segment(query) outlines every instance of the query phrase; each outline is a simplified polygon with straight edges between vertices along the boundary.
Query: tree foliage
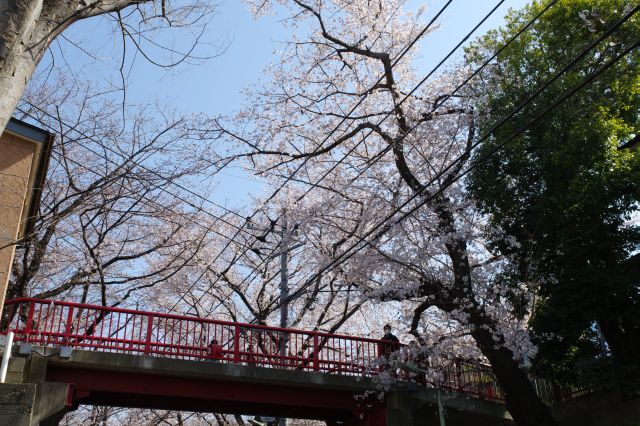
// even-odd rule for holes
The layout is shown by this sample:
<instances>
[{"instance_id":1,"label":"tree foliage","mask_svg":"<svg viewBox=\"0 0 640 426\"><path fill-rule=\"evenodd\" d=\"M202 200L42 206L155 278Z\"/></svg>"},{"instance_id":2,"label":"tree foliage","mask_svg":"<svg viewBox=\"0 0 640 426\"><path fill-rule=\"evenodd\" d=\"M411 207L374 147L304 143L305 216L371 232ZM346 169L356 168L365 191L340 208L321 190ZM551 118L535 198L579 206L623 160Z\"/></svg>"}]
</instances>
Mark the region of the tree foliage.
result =
<instances>
[{"instance_id":1,"label":"tree foliage","mask_svg":"<svg viewBox=\"0 0 640 426\"><path fill-rule=\"evenodd\" d=\"M595 365L612 361L602 354L609 351L626 366L640 359L640 304L637 250L640 242L640 231L632 219L637 212L640 193L640 157L637 150L620 148L638 134L640 95L639 52L637 48L522 135L504 146L476 169L469 181L472 194L494 224L518 242L515 246L505 239L493 239L492 244L501 252L511 257L515 266L499 278L508 284L525 282L536 289L537 297L532 322L541 348L536 361L537 372L557 375L562 372L574 381L584 377L584 368L596 373ZM478 126L485 131L524 98L559 70L583 49L631 10L629 2L614 0L568 0L559 2L540 18L533 29L518 38L499 56L496 64L483 76L479 85ZM540 101L530 104L481 146L474 158L479 159L492 152L519 127L572 87L640 38L640 17L635 15L543 93ZM481 62L545 6L547 2L536 1L522 10L511 12L504 28L491 32L467 51L467 58L472 65Z\"/></svg>"}]
</instances>

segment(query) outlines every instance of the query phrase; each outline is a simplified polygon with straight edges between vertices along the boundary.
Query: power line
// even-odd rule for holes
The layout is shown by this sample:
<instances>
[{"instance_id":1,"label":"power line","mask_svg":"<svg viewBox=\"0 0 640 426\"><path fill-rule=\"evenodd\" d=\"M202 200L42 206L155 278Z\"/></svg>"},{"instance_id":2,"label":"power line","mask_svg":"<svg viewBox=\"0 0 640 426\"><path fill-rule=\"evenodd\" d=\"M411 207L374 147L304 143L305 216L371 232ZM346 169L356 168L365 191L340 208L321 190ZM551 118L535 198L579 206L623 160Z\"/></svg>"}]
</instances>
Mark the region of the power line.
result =
<instances>
[{"instance_id":1,"label":"power line","mask_svg":"<svg viewBox=\"0 0 640 426\"><path fill-rule=\"evenodd\" d=\"M394 222L396 224L407 218L425 204L432 200L450 186L498 151L504 146L573 95L590 83L603 72L631 51L639 46L640 42L636 42L595 72L584 79L579 85L568 91L540 114L519 129L506 140L489 153L477 161L466 170L441 187L433 194L425 198ZM302 286L292 294L291 298L296 297L318 277L327 270L345 262L365 246L371 244L365 240L381 226L385 226L370 240L375 240L381 237L391 227L387 222L391 219L413 200L422 196L422 192L416 192L401 205L395 209L362 237L357 237L358 241L339 256L315 274ZM541 93L547 87L574 65L603 40L636 13L640 6L637 6L595 40L549 80L482 137L470 148L469 152L490 136L509 119ZM433 183L465 155L463 154L424 186L426 188ZM362 247L356 248L361 242L365 243ZM356 251L351 252L355 247Z\"/></svg>"},{"instance_id":2,"label":"power line","mask_svg":"<svg viewBox=\"0 0 640 426\"><path fill-rule=\"evenodd\" d=\"M424 83L429 76L440 66L444 63L453 52L467 39L488 17L491 14L502 4L502 1L498 3L498 4L480 23L457 45L449 55L443 59L433 71L426 77L423 80L420 84ZM428 29L432 24L446 8L451 2L450 0L440 11L436 16L414 40L396 59L394 63L394 64L398 62L406 53L413 45ZM268 200L273 198L277 192L281 190L284 185L295 176L295 174L300 168L304 166L304 165L308 159L297 169L297 170L288 177L286 182L282 184ZM234 236L230 238L225 236L227 238L229 238L229 242L225 248L219 253L221 254L235 238L238 234L242 228L242 226L236 228L238 229L238 230ZM329 139L331 136L340 126L347 118L345 117L337 127L329 134L325 140L325 141ZM198 194L191 191L186 188L180 186L180 185L176 185L178 186L182 188L182 189L191 193L201 198ZM412 92L403 99L400 104L406 100L408 96L410 96L417 88L416 86ZM323 175L323 177L319 179L316 183L311 185L317 186L319 183L324 177ZM361 102L359 102L352 110L349 114L350 115L357 107ZM192 288L197 284L198 280L193 284L188 291ZM377 81L379 82L383 80L384 76L384 75ZM171 181L167 181L174 184L177 184L175 182ZM440 106L444 101L443 99L440 103ZM452 96L454 92L450 94L448 96ZM368 166L370 167L373 163L372 163ZM252 216L252 218L255 214L255 212ZM246 249L244 253L245 255L246 253ZM218 258L216 257L217 258L213 260L215 261ZM211 202L212 201L206 200L207 201ZM462 84L466 84L466 82ZM551 3L555 3L555 0L554 2ZM549 7L550 5L546 6ZM526 29L525 27L523 30ZM460 87L463 85L459 86ZM457 88L456 91L458 90ZM243 282L244 284L244 279Z\"/></svg>"},{"instance_id":3,"label":"power line","mask_svg":"<svg viewBox=\"0 0 640 426\"><path fill-rule=\"evenodd\" d=\"M444 101L452 96L456 93L503 51L517 38L539 19L547 10L557 2L557 0L552 0L537 14L530 20L512 37L505 43L489 58L479 67L461 84L457 86L455 90L446 96L434 110L435 111ZM410 96L458 49L495 11L503 2L499 2L478 24L474 26L470 32L466 34L460 42L420 81L417 86L412 89L409 94L402 99L400 105ZM361 171L356 176L352 181L354 181L364 173L369 168L378 161L393 147L389 145L374 157L372 161ZM319 182L325 178L329 173L325 173L316 183L311 186L303 196L307 194L314 188L318 186ZM351 152L364 141L363 137L360 142L355 146L340 159L338 163L344 161ZM415 126L404 135L403 139L417 127ZM390 112L380 121L380 125L390 114ZM336 168L338 164L336 164L328 171L330 172ZM303 198L299 196L298 201ZM306 158L305 163L310 159Z\"/></svg>"},{"instance_id":4,"label":"power line","mask_svg":"<svg viewBox=\"0 0 640 426\"><path fill-rule=\"evenodd\" d=\"M510 39L488 59L471 75L451 93L441 100L439 105L434 108L434 112L445 101L456 93L493 60L498 55L535 22L553 5L558 1L552 0ZM443 59L400 101L398 105L403 103L432 75L443 65L460 47L499 7L505 1L500 1L481 19ZM318 186L320 182L358 147L371 132L350 150L327 172L301 196L297 198L297 202L314 188ZM307 157L303 162L274 192L267 201L273 198L295 175L306 163L312 157ZM389 151L392 147L388 146L363 170L355 177L357 178L376 162L381 159L384 154ZM330 133L323 141L320 146L331 136L355 109L354 107ZM427 29L443 11L448 6L449 2L427 26ZM390 116L391 112L387 112L386 116L377 124L380 124ZM395 65L402 56L401 54L394 63ZM365 99L362 97L356 107ZM414 127L403 137L405 137L416 127ZM204 293L196 302L200 301L204 295ZM376 84L383 80L383 75ZM420 34L424 34L425 30ZM244 284L244 280L240 284Z\"/></svg>"},{"instance_id":5,"label":"power line","mask_svg":"<svg viewBox=\"0 0 640 426\"><path fill-rule=\"evenodd\" d=\"M498 3L498 4L473 30L456 46L448 56L444 58L432 72L419 84L421 84L440 66L444 63L453 52L467 39L488 17L491 14L502 4L502 1ZM406 53L413 45L427 30L437 18L451 2L452 1L449 1L438 14L420 34L414 40L396 59L394 63L394 64L402 58ZM338 129L341 124L346 120L346 118L342 120L342 121L327 137L325 140L328 140L333 132ZM408 95L402 100L400 104L405 100L418 88L416 88ZM271 199L286 183L286 182L279 188L278 188L272 197L268 198ZM292 179L295 174L295 171L294 173L290 175L287 179L287 181L291 179ZM237 236L238 232L234 236L229 239L229 243L235 239L235 236ZM198 194L192 192L186 188L182 187L182 189L186 190L192 193L197 196ZM360 102L352 109L352 113L360 103ZM384 74L378 81L379 83L384 78ZM316 185L320 184L319 183L324 177L314 184ZM193 286L190 288L193 288L198 281L197 279ZM242 227L242 226L237 230L240 231ZM226 248L222 250L220 254L223 252ZM302 167L305 164L303 163L304 164L300 166ZM246 255L246 251L245 249L245 253ZM451 96L452 94L448 95ZM306 164L306 159L305 162Z\"/></svg>"},{"instance_id":6,"label":"power line","mask_svg":"<svg viewBox=\"0 0 640 426\"><path fill-rule=\"evenodd\" d=\"M447 100L457 93L461 88L465 86L480 72L516 39L534 23L552 6L558 1L552 0L535 16L512 37L504 44L490 57L450 93L446 94L442 98L438 100L431 113L435 113L440 106ZM495 10L497 5L489 14L464 37L444 59L439 62L437 66L433 69L412 89L410 93L401 100L398 105L400 105L425 82L478 28ZM311 186L304 194L297 198L298 202L305 196L325 178L361 144L374 131L370 130L368 134L358 143L330 169L314 184L310 184ZM393 145L388 144L384 149L380 151L366 167L356 175L355 180L393 148ZM380 125L390 116L391 112L388 112L386 116L377 124ZM408 131L407 135L413 131L416 125ZM402 139L406 138L405 134Z\"/></svg>"},{"instance_id":7,"label":"power line","mask_svg":"<svg viewBox=\"0 0 640 426\"><path fill-rule=\"evenodd\" d=\"M229 239L225 246L211 263L212 265L237 237L241 231L248 232L243 229L244 225L237 226L216 216L183 198L159 186L159 189L179 199L194 208L228 224L236 228L236 232L231 238L224 236ZM393 65L400 61L413 46L431 27L440 16L449 6L453 0L448 0L447 2L421 31L401 52L394 60ZM224 209L240 217L240 215L208 199L176 182L165 177L154 171L149 169L139 163L133 162L139 167L161 178L187 192L211 204ZM76 132L82 136L97 143L94 139L46 111L30 102L25 101L32 107L53 119L59 121L70 129ZM327 136L321 145L332 136L363 101L363 97L351 110L347 115ZM306 161L288 177L285 182L269 197L263 203L263 205L270 201L303 166ZM201 275L190 287L187 292L195 286L210 267L208 266ZM374 85L380 83L385 77L384 73ZM109 147L105 148L119 155L121 154ZM37 117L34 117L24 111L20 111L39 121ZM97 155L99 154L87 147L82 146ZM253 218L258 211L254 211L249 218ZM242 255L246 255L249 248L246 248ZM262 264L255 268L257 269L261 268ZM177 302L171 309L175 309ZM505 0L500 0L501 4Z\"/></svg>"},{"instance_id":8,"label":"power line","mask_svg":"<svg viewBox=\"0 0 640 426\"><path fill-rule=\"evenodd\" d=\"M237 228L238 227L227 220L217 216L201 208L166 190L158 184L153 187L169 194L186 203L200 212L205 213L216 221L222 222L230 226ZM229 237L217 231L212 229L214 222L209 226L205 226L205 225L188 216L187 218L190 222L203 228L208 232L211 232L224 238L229 239ZM101 174L94 170L69 157L65 156L65 160L75 164L80 167L98 176L102 177ZM40 120L28 112L18 107L17 110L37 121L42 125L53 131L57 131L54 127ZM103 158L107 161L121 168L122 165L118 165L115 161L107 157L103 157L101 154L85 145L81 145L82 147L95 154ZM141 198L154 205L158 208L165 208L161 204L145 195L141 195ZM131 164L149 172L150 170L144 167L140 167L140 164L134 161L130 161ZM85 135L82 136L97 143L98 142ZM64 125L69 126L61 120L58 120ZM126 156L121 157L127 162ZM170 184L173 181L167 180Z\"/></svg>"},{"instance_id":9,"label":"power line","mask_svg":"<svg viewBox=\"0 0 640 426\"><path fill-rule=\"evenodd\" d=\"M150 173L157 177L166 181L166 182L179 188L200 199L239 217L242 218L240 214L195 192L174 180L168 178L134 160L130 160L130 162L145 171ZM84 138L100 144L94 137L90 136L68 123L29 101L23 101L31 107L52 119L59 122ZM211 214L204 210L198 206L183 198L164 189L162 190L186 203L192 207L198 209L206 214ZM124 159L125 155L106 145L101 145L107 150L119 156ZM22 109L18 108L19 111L27 115L40 122L42 121ZM79 144L82 147L97 155L102 155L85 145ZM42 124L57 132L58 130L42 122ZM235 225L229 224L235 227Z\"/></svg>"},{"instance_id":10,"label":"power line","mask_svg":"<svg viewBox=\"0 0 640 426\"><path fill-rule=\"evenodd\" d=\"M190 292L211 268L211 267L222 255L230 246L233 241L245 249L237 259L241 259L252 248L242 243L238 243L236 240L241 231L246 233L253 237L256 237L249 232L243 229L244 224L238 226L227 221L175 194L162 187L157 188L175 197L201 212L236 229L236 231L233 236L229 237L216 231L214 233L227 239L227 242L214 258L204 269L187 291ZM87 139L99 144L99 142L59 118L52 115L46 111L28 102L31 106L51 118L58 121L70 129ZM173 181L149 169L137 162L131 161L132 164L155 175L169 183L185 188ZM38 118L19 108L19 111L36 120L53 131L59 131ZM193 219L189 218L191 222L204 228L210 233L212 227L207 227ZM101 154L90 148L85 145L79 145L96 155L101 156ZM123 154L119 153L111 148L105 146L105 149L110 150L123 158L127 158ZM171 309L171 311L175 309L181 299L186 302L183 295L180 295L180 300L175 303ZM216 203L194 193L205 201L217 206ZM251 278L255 272L263 265L261 264L246 278ZM225 208L229 212L241 217L239 214ZM77 164L86 169L86 167L75 161L69 160ZM106 158L109 161L115 164L113 160ZM244 279L240 285L244 284ZM220 279L217 277L216 282Z\"/></svg>"},{"instance_id":11,"label":"power line","mask_svg":"<svg viewBox=\"0 0 640 426\"><path fill-rule=\"evenodd\" d=\"M426 74L416 86L395 105L396 108L400 106L420 88L470 37L502 4L504 0L499 2L479 21L439 63ZM312 185L305 193L298 197L296 201L299 201L332 172L372 134L374 130L369 130L368 134L362 137L360 141L349 150L342 158L320 177L316 183ZM434 106L432 113L448 99L470 81L472 77L483 69L490 60L484 64L471 76L462 84L457 87L453 92L441 99L439 105ZM377 158L365 168L363 172L377 162L381 157L392 149L392 145L388 145L381 152ZM518 33L520 34L543 13L558 0L552 0L543 11ZM388 111L380 121L375 125L379 126L390 117L393 111ZM513 39L502 48L504 49ZM500 53L498 51L493 57Z\"/></svg>"},{"instance_id":12,"label":"power line","mask_svg":"<svg viewBox=\"0 0 640 426\"><path fill-rule=\"evenodd\" d=\"M427 24L423 29L402 51L391 64L391 67L395 66L425 33L429 30L444 11L449 7L453 0L449 0ZM330 139L333 135L342 125L355 111L364 101L365 97L363 95L351 109L320 143L316 151L320 150L323 144ZM311 157L307 156L303 161L267 199L262 203L265 204L272 200L297 173L304 167ZM375 87L376 86L385 79L386 75L384 72L371 87ZM503 3L506 0L500 0L499 5ZM349 123L348 130L351 126L351 123Z\"/></svg>"},{"instance_id":13,"label":"power line","mask_svg":"<svg viewBox=\"0 0 640 426\"><path fill-rule=\"evenodd\" d=\"M398 62L432 26L440 16L449 6L453 0L448 0L447 2L429 22L423 29L402 51L394 61L393 65L397 64ZM309 158L307 158L291 173L267 199L262 202L263 206L275 197L284 187L289 181L291 181L298 172L305 165ZM364 100L364 96L357 103L338 124L324 139L320 144L320 146L330 138L352 114ZM202 274L190 287L187 291L188 292L193 288L204 274ZM373 86L378 85L385 77L384 72ZM259 210L259 208L249 216L247 221L251 220ZM256 269L260 269L268 257L264 261L259 264ZM176 307L179 301L171 308L172 311ZM204 294L196 302L197 304L201 300ZM243 280L240 285L244 284L245 280ZM500 4L504 2L504 0L500 0ZM232 238L236 237L239 231ZM215 285L216 281L211 285ZM181 300L185 300L182 296Z\"/></svg>"},{"instance_id":14,"label":"power line","mask_svg":"<svg viewBox=\"0 0 640 426\"><path fill-rule=\"evenodd\" d=\"M398 104L398 106L403 104L427 79L437 71L484 22L505 2L501 0L484 16L442 60L423 78L419 84L410 91ZM402 58L417 41L433 24L449 5L452 1L448 1L445 5L425 27L420 33L393 62L392 67ZM298 197L297 202L314 188L354 151L372 132L371 130L362 140L351 149L328 171L315 182L302 196ZM285 186L309 160L311 156L307 157L263 203L265 204L276 196ZM351 110L323 140L320 144L321 147L339 128L350 116L364 100L362 96L356 105ZM558 0L553 0L511 40L502 48L504 49L520 34L524 31L543 13ZM447 96L447 99L457 92L463 85L467 84L471 77L461 85L453 92ZM388 111L378 125L385 121L392 114ZM384 73L373 86L378 85L386 76ZM369 167L382 158L383 153L369 165ZM490 59L475 72L477 73L492 60ZM196 302L197 304L204 297L204 293ZM358 176L365 172L365 168ZM257 266L260 268L264 262ZM240 285L244 284L245 280L243 280ZM199 281L198 279L191 288ZM387 151L392 147L387 147ZM499 54L501 50L494 55ZM442 99L441 106L444 101Z\"/></svg>"},{"instance_id":15,"label":"power line","mask_svg":"<svg viewBox=\"0 0 640 426\"><path fill-rule=\"evenodd\" d=\"M602 72L608 68L632 50L640 46L640 41L636 43L619 55L613 60L609 61L606 65L595 73L585 78L581 84L563 96L539 115L533 119L493 150L445 185L440 188L433 194L425 199L405 213L398 219L394 221L395 225L408 217L416 211L422 206L433 199L448 187L467 174L476 167L498 151L509 142L522 133L538 120L547 114L556 107L592 81ZM411 197L398 209L396 209L381 222L373 228L362 237L357 237L358 241L337 258L333 260L330 264L324 267L310 279L300 288L293 293L291 297L295 297L320 275L330 268L332 268L344 262L350 258L362 248L357 249L350 253L361 242L365 243L363 247L370 244L366 239L377 229L382 226L405 206L420 194L416 193ZM389 228L388 224L386 228L377 233L371 240L375 240L381 237ZM340 258L346 255L342 260Z\"/></svg>"},{"instance_id":16,"label":"power line","mask_svg":"<svg viewBox=\"0 0 640 426\"><path fill-rule=\"evenodd\" d=\"M102 178L104 177L99 173L93 170L73 159L65 157L65 160L75 164L80 167L84 168L84 169L97 175ZM187 215L187 219L193 223L201 226L205 228L206 232L207 233L211 232L215 222L212 222L210 226L206 227L193 219ZM142 194L141 198L154 205L157 207L163 208L164 207L155 201L150 199L146 196ZM216 231L212 231L215 233L223 237L226 236ZM154 185L157 190L160 186Z\"/></svg>"}]
</instances>

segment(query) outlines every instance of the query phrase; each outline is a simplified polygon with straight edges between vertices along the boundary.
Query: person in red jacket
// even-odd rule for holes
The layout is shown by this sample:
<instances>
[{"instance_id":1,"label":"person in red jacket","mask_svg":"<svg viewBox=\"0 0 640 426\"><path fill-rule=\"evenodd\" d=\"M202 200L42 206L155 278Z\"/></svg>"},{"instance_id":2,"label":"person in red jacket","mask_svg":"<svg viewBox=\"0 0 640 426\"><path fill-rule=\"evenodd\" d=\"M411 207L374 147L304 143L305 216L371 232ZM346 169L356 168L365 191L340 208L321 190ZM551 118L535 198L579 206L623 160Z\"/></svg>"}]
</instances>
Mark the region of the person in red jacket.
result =
<instances>
[{"instance_id":1,"label":"person in red jacket","mask_svg":"<svg viewBox=\"0 0 640 426\"><path fill-rule=\"evenodd\" d=\"M223 350L222 345L220 345L216 339L213 339L210 344L209 347L209 361L211 362L218 363L223 357Z\"/></svg>"}]
</instances>

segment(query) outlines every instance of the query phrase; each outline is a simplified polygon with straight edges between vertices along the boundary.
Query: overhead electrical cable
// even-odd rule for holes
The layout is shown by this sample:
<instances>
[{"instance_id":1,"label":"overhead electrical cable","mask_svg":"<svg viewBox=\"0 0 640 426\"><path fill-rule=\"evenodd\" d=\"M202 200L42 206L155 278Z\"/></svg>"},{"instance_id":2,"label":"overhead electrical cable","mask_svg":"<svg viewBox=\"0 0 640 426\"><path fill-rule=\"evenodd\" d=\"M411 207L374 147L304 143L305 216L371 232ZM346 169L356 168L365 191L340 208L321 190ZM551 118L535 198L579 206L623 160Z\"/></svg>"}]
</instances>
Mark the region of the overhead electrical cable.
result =
<instances>
[{"instance_id":1,"label":"overhead electrical cable","mask_svg":"<svg viewBox=\"0 0 640 426\"><path fill-rule=\"evenodd\" d=\"M472 78L476 75L483 69L505 49L518 37L532 25L552 6L558 1L552 0L538 13L531 19L512 37L505 43L489 58L469 76L465 80L464 82L457 86L455 90L444 97L436 107L440 106L449 98L459 91L462 87L470 82ZM410 96L432 75L456 52L464 43L497 9L503 2L502 0L484 16L462 39L423 79L398 103L403 103ZM389 146L384 150L378 154L373 163L369 163L368 167L379 160L386 153L393 147ZM311 189L318 186L319 182L325 178L329 173L325 173L304 195L308 194ZM291 179L291 175L286 182L278 187L270 199ZM355 147L345 154L339 162L339 163L345 160ZM388 112L381 122L391 115L391 112ZM307 157L302 164L306 164L310 157ZM338 164L335 164L329 172L335 169ZM363 170L358 174L358 178L365 171ZM362 143L365 138L363 138L356 146ZM347 117L346 117L339 123L342 124ZM384 76L377 81L381 82ZM432 20L429 24L430 26L433 22ZM323 140L328 140L328 137ZM298 200L302 199L299 196ZM354 111L353 109L350 114ZM402 57L400 56L398 60ZM338 128L336 127L334 131ZM298 168L296 172L300 169Z\"/></svg>"},{"instance_id":2,"label":"overhead electrical cable","mask_svg":"<svg viewBox=\"0 0 640 426\"><path fill-rule=\"evenodd\" d=\"M169 184L187 192L203 201L234 215L240 218L244 218L240 214L224 206L205 197L186 187L175 180L162 175L158 172L149 168L141 163L131 160L131 164L135 165L141 169L152 174L157 177L164 180ZM29 101L23 101L27 104L41 113L58 122L84 138L92 141L96 143L101 143L93 137L78 129L74 126L55 116L49 112ZM172 193L165 189L161 189L165 192L179 199L194 208L198 209L206 214L211 214L196 205L182 197ZM54 132L60 131L43 122L37 117L22 109L17 109L22 113L50 128ZM124 159L126 155L107 145L101 145L104 149L117 155ZM102 155L85 145L80 144L78 145L97 155ZM238 225L230 224L230 226L236 227Z\"/></svg>"},{"instance_id":3,"label":"overhead electrical cable","mask_svg":"<svg viewBox=\"0 0 640 426\"><path fill-rule=\"evenodd\" d=\"M207 226L189 216L183 216L193 224L201 227L206 230L224 238L229 239L229 237L221 233L216 230L212 230L213 226L220 222L233 226L235 226L227 220L217 216L195 205L189 203L182 198L170 192L166 191L163 187L156 183L153 188L167 193L182 201L184 201L199 212L205 213L215 220L211 225ZM99 172L69 157L65 157L65 161L68 161L80 167L89 172L101 177L104 177ZM16 109L23 114L39 122L39 124L53 131L57 130L47 123L43 122L28 112L19 107ZM122 167L113 160L86 146L82 147L117 166ZM140 195L141 198L147 202L153 204L156 208L161 209L166 207L144 195ZM134 161L131 161L131 165L138 167L140 165ZM147 171L149 170L143 167L142 168ZM85 134L84 138L88 138Z\"/></svg>"},{"instance_id":4,"label":"overhead electrical cable","mask_svg":"<svg viewBox=\"0 0 640 426\"><path fill-rule=\"evenodd\" d=\"M391 224L388 223L394 216L415 199L424 195L420 192L416 192L381 221L375 225L362 237L355 237L359 240L315 274L304 284L290 295L290 299L295 298L321 274L343 263L364 247L370 244L366 239L375 233L372 241L377 239L384 235L392 225L399 223L440 194L447 188L464 176L516 137L525 131L539 120L591 82L604 71L640 45L640 42L636 42L592 74L586 77L582 82L566 93L533 119L528 122L500 145L453 179L445 185L441 186L435 193L423 198L419 203ZM640 5L634 8L582 51L550 79L505 117L477 141L473 145L469 150L472 150L494 133L497 129L503 125L512 117L573 66L637 12ZM434 183L458 162L466 156L465 152L452 162L428 182L424 185L425 189ZM361 242L365 242L361 248L357 247ZM383 227L379 232L375 231Z\"/></svg>"},{"instance_id":5,"label":"overhead electrical cable","mask_svg":"<svg viewBox=\"0 0 640 426\"><path fill-rule=\"evenodd\" d=\"M456 94L465 86L515 40L544 14L549 8L555 4L559 0L552 0L535 16L495 52L490 57L451 92L439 99L432 109L431 113L435 113L439 107ZM426 82L428 78L436 72L445 62L490 16L495 10L497 6L481 21L432 69L403 99L398 102L398 106L402 105L419 87ZM362 137L360 141L342 157L339 161L320 177L316 183L310 184L310 188L303 194L296 199L299 201L305 196L344 161L349 155L363 143L366 138L372 134L374 130L369 130L368 134ZM352 181L359 177L374 164L393 148L393 144L387 144L387 146L377 154L368 162L366 167L358 173ZM377 125L382 124L393 112L389 110ZM415 129L411 128L403 137L402 140Z\"/></svg>"},{"instance_id":6,"label":"overhead electrical cable","mask_svg":"<svg viewBox=\"0 0 640 426\"><path fill-rule=\"evenodd\" d=\"M484 22L505 2L502 0L497 3L461 40L409 93L397 104L400 105L409 97L455 53ZM551 0L541 11L524 26L507 42L497 51L469 77L451 93L444 98L436 108L440 106L447 99L454 95L460 88L466 84L478 73L485 67L503 50L514 40L525 31L558 0ZM309 193L310 190L318 186L321 181L333 170L352 153L354 149L363 142L367 136L365 135L357 145L350 150L326 173L311 186L303 196ZM284 187L307 162L312 157L306 157L300 166L294 170L278 188L267 199L263 204L272 199ZM331 137L331 136L339 127L355 110L363 102L364 98L363 96L358 103L340 122L321 143L320 146ZM448 2L429 23L416 39L410 43L409 47L413 46L419 37L421 37L435 21L451 2ZM400 59L408 52L409 48L407 48L394 60L393 65L397 64ZM387 147L373 162L377 162L391 147ZM378 80L376 84L380 83L385 77L384 73ZM389 111L381 121L382 122L392 114ZM258 267L262 267L268 256ZM204 297L204 293L198 300L197 303ZM363 170L357 175L359 176L365 171ZM240 283L243 285L247 278ZM297 201L303 197L301 195ZM372 166L371 162L368 167Z\"/></svg>"},{"instance_id":7,"label":"overhead electrical cable","mask_svg":"<svg viewBox=\"0 0 640 426\"><path fill-rule=\"evenodd\" d=\"M421 85L452 55L477 29L504 1L501 1L490 11L488 15L483 18L463 39L426 77L422 79L420 83L407 95L403 98L400 104L413 94L417 88ZM448 94L447 99L455 94L460 88L466 84L483 68L509 44L532 24L536 21L539 16L547 10L550 6L557 1L551 1L539 14L526 25L510 40L498 51L479 68L477 69L475 73L467 78L464 83L463 83L456 88L454 92ZM402 52L395 60L393 64L396 64L428 29L449 5L451 2L450 0L438 13L412 42ZM267 201L273 198L277 192L281 190L284 185L295 176L295 173L308 162L309 156L299 168L294 171L280 187L269 197ZM341 125L355 110L361 103L360 101L349 113L347 117L344 117L340 123L329 134L324 140L328 140L334 132L338 130ZM230 243L237 237L243 225L239 227L235 227L238 229L235 235L231 238L224 236L229 239L229 241L223 250L222 249L214 261L228 248ZM315 184L311 184L312 188L318 186L320 181L325 178L328 173L321 177ZM198 193L192 192L186 188L182 187L180 188L187 191L200 198L202 198ZM199 277L186 292L190 291L197 283L201 277ZM438 107L447 100L443 98L439 102ZM378 81L379 84L384 78L384 74ZM175 185L176 183L169 179L168 182ZM249 276L247 276L240 285L244 283ZM209 268L206 268L202 275L204 275ZM264 262L263 260L262 264L257 267L256 270L260 268ZM193 204L192 207L202 210ZM378 159L384 155L384 152L382 152ZM387 147L386 153L391 148L392 147ZM369 167L374 163L369 163ZM347 157L348 153L343 158L343 159ZM215 203L205 199L213 204ZM254 211L251 217L255 215ZM247 250L246 248L244 254L246 254ZM335 164L334 169L338 166ZM388 112L387 116L391 114ZM157 176L161 177L163 176L159 175ZM173 307L177 306L177 304Z\"/></svg>"},{"instance_id":8,"label":"overhead electrical cable","mask_svg":"<svg viewBox=\"0 0 640 426\"><path fill-rule=\"evenodd\" d=\"M453 0L448 0L445 4L419 33L401 52L394 60L393 65L397 64L424 34L428 31L447 8L449 7ZM263 206L271 200L283 189L286 184L294 178L298 171L302 169L306 163L307 159L289 175L269 197L262 201ZM324 139L320 144L321 147L341 126L360 105L365 100L362 97L358 102L340 122ZM260 209L256 209L247 219L247 223L254 218L257 213ZM384 80L385 76L383 73L375 84L377 84ZM198 278L187 291L188 293L196 285L199 280ZM256 268L256 270L262 267L268 258L267 256L262 263ZM171 310L175 309L179 301L172 307ZM502 4L505 0L501 0L498 4ZM244 284L244 279L243 281L240 285ZM211 285L215 285L216 281ZM233 235L232 239L236 237Z\"/></svg>"}]
</instances>

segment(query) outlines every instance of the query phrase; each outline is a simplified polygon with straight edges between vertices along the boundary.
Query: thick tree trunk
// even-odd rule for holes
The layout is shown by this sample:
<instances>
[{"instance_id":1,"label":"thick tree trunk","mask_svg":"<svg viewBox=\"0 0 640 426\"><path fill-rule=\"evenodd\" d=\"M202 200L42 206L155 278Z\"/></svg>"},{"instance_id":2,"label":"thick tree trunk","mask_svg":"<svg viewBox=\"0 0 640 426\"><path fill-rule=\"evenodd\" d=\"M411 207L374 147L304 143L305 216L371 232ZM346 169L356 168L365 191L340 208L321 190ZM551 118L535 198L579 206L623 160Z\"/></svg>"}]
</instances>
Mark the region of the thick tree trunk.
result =
<instances>
[{"instance_id":1,"label":"thick tree trunk","mask_svg":"<svg viewBox=\"0 0 640 426\"><path fill-rule=\"evenodd\" d=\"M507 408L518 426L553 426L557 425L552 415L549 407L542 403L526 373L513 358L513 354L509 349L497 345L493 339L491 332L483 328L477 328L471 334L480 349L490 362L493 371L505 395Z\"/></svg>"},{"instance_id":2,"label":"thick tree trunk","mask_svg":"<svg viewBox=\"0 0 640 426\"><path fill-rule=\"evenodd\" d=\"M39 61L42 57L51 40L46 36L46 30L41 23L43 0L3 0L0 4L0 90L2 94L0 98L0 131L4 131L5 126L12 115L21 96Z\"/></svg>"},{"instance_id":3,"label":"thick tree trunk","mask_svg":"<svg viewBox=\"0 0 640 426\"><path fill-rule=\"evenodd\" d=\"M74 0L0 0L0 133L3 132L36 67L51 43L63 30L76 21L90 17L119 10L131 4L134 0L104 0L96 1ZM138 0L137 3L153 0Z\"/></svg>"},{"instance_id":4,"label":"thick tree trunk","mask_svg":"<svg viewBox=\"0 0 640 426\"><path fill-rule=\"evenodd\" d=\"M614 357L623 363L636 367L640 364L640 305L637 292L629 291L630 285L626 282L617 284L622 286L617 296L611 295L618 299L611 303L616 305L620 308L615 312L610 312L606 315L602 315L597 319L605 339ZM624 276L633 283L640 282L640 254L636 254L625 261L620 266L620 275Z\"/></svg>"},{"instance_id":5,"label":"thick tree trunk","mask_svg":"<svg viewBox=\"0 0 640 426\"><path fill-rule=\"evenodd\" d=\"M601 320L599 323L605 338L614 357L623 363L627 363L630 365L640 363L640 329L638 325L638 320L634 318L629 318L625 315L621 315L617 320Z\"/></svg>"},{"instance_id":6,"label":"thick tree trunk","mask_svg":"<svg viewBox=\"0 0 640 426\"><path fill-rule=\"evenodd\" d=\"M506 406L518 426L557 426L549 408L543 404L536 392L524 369L514 360L512 351L504 347L504 342L500 335L495 333L499 341L494 340L494 334L489 330L496 330L495 321L486 315L473 296L472 280L466 242L463 238L455 237L445 244L451 261L454 275L454 287L450 292L450 296L455 300L462 301L460 307L469 314L470 324L474 329L472 336L479 348L491 364L494 373L506 397ZM445 235L456 235L455 222L451 207L446 198L438 197L435 211L438 215L440 231Z\"/></svg>"}]
</instances>

